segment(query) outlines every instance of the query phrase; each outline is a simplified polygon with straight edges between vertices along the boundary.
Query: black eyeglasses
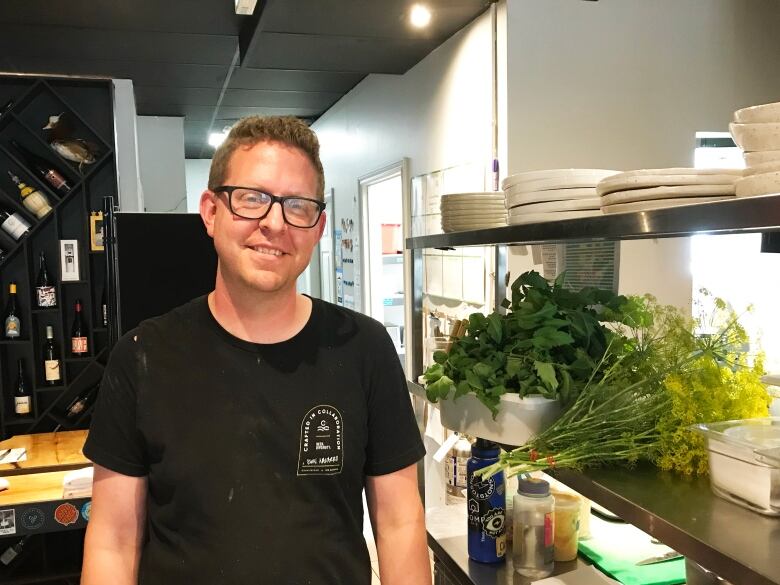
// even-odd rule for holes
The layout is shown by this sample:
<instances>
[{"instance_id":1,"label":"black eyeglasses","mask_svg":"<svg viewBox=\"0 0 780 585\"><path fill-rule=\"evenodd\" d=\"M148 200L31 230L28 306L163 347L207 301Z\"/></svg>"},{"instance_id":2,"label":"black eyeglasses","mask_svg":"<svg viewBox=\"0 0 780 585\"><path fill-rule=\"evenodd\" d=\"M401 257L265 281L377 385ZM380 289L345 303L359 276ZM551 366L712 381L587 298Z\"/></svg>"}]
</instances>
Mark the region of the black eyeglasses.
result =
<instances>
[{"instance_id":1,"label":"black eyeglasses","mask_svg":"<svg viewBox=\"0 0 780 585\"><path fill-rule=\"evenodd\" d=\"M291 226L301 228L310 228L315 226L319 220L326 206L324 202L310 198L295 196L288 196L280 197L247 187L233 186L219 186L212 190L216 193L221 192L227 193L230 211L235 215L241 218L259 220L265 218L270 211L274 203L278 202L281 206L284 221Z\"/></svg>"}]
</instances>

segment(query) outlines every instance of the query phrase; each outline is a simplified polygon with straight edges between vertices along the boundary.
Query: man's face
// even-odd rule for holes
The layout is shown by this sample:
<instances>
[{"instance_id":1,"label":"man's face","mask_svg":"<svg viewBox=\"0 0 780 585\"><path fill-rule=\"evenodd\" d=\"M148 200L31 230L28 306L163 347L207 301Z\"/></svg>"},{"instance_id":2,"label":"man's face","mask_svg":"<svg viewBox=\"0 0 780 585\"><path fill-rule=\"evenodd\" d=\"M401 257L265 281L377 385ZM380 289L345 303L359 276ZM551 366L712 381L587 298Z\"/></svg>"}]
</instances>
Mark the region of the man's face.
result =
<instances>
[{"instance_id":1,"label":"man's face","mask_svg":"<svg viewBox=\"0 0 780 585\"><path fill-rule=\"evenodd\" d=\"M325 218L321 217L316 226L306 229L291 226L284 221L280 204L273 204L267 216L261 220L245 219L232 214L228 205L227 194L205 191L201 199L200 211L209 235L213 238L219 259L219 271L227 286L247 287L258 292L275 292L295 289L296 280L308 265L313 250L319 240L324 228ZM300 149L277 142L263 141L251 147L240 147L232 154L224 181L225 185L248 187L279 196L301 196L317 198L317 174L312 164Z\"/></svg>"}]
</instances>

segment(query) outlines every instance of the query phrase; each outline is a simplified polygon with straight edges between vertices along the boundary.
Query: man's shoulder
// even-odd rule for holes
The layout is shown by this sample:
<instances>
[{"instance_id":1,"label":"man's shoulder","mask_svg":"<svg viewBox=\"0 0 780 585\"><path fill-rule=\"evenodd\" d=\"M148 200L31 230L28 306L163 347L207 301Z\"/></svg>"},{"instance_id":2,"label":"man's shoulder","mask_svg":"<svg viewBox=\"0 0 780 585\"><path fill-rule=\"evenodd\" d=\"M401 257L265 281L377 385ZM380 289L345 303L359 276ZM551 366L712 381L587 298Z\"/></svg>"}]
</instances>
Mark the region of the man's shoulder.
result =
<instances>
[{"instance_id":1,"label":"man's shoulder","mask_svg":"<svg viewBox=\"0 0 780 585\"><path fill-rule=\"evenodd\" d=\"M186 339L193 334L193 330L203 325L203 311L207 301L205 296L200 296L163 314L145 319L132 329L126 332L119 341L118 345L127 345L130 339L136 345L139 341L145 346L160 340L170 341Z\"/></svg>"},{"instance_id":2,"label":"man's shoulder","mask_svg":"<svg viewBox=\"0 0 780 585\"><path fill-rule=\"evenodd\" d=\"M385 331L384 326L376 320L364 314L348 308L320 299L312 298L312 300L317 306L322 316L323 323L332 330L338 332L345 332L350 331L361 334L374 335Z\"/></svg>"}]
</instances>

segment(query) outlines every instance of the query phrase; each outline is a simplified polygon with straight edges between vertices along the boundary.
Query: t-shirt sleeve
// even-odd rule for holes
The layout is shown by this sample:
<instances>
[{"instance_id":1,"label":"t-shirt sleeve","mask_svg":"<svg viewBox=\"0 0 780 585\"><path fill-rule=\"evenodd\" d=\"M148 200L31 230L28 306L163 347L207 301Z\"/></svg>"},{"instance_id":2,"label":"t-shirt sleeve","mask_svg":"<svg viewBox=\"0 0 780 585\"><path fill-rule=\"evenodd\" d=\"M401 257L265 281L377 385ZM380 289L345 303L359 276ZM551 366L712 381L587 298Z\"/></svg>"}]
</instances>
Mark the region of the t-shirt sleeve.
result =
<instances>
[{"instance_id":1,"label":"t-shirt sleeve","mask_svg":"<svg viewBox=\"0 0 780 585\"><path fill-rule=\"evenodd\" d=\"M138 357L141 349L136 341L135 331L131 331L118 342L112 350L108 364L103 376L89 432L83 451L85 456L98 465L124 475L141 477L148 474L148 464L144 440L137 427L137 388Z\"/></svg>"},{"instance_id":2,"label":"t-shirt sleeve","mask_svg":"<svg viewBox=\"0 0 780 585\"><path fill-rule=\"evenodd\" d=\"M368 439L365 470L366 475L374 476L387 474L404 468L420 460L426 453L415 418L404 372L392 341L384 328L378 326L373 345L376 350L372 352L368 409Z\"/></svg>"}]
</instances>

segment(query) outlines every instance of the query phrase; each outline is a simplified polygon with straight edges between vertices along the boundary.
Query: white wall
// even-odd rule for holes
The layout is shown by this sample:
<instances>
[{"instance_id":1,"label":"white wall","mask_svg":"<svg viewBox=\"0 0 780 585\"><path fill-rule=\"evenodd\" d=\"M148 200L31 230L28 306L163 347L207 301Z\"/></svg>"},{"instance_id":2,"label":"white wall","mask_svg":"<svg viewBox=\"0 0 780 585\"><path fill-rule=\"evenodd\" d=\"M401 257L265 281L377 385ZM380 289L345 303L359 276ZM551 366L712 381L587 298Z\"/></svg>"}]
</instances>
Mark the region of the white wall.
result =
<instances>
[{"instance_id":1,"label":"white wall","mask_svg":"<svg viewBox=\"0 0 780 585\"><path fill-rule=\"evenodd\" d=\"M208 185L208 177L211 163L211 159L185 159L185 172L186 192L187 200L186 211L192 213L199 213L199 203L201 195Z\"/></svg>"},{"instance_id":2,"label":"white wall","mask_svg":"<svg viewBox=\"0 0 780 585\"><path fill-rule=\"evenodd\" d=\"M488 166L491 158L491 118L492 114L491 87L491 30L489 13L485 13L438 48L403 76L370 75L312 125L319 137L327 187L334 189L337 227L343 216L358 221L358 178L406 157L410 158L410 175L414 176L461 164L478 163ZM499 40L499 52L503 59L503 41ZM499 23L504 22L502 5Z\"/></svg>"},{"instance_id":3,"label":"white wall","mask_svg":"<svg viewBox=\"0 0 780 585\"><path fill-rule=\"evenodd\" d=\"M182 212L187 210L185 175L183 117L138 116L137 121L137 128L140 178L143 189L145 210L151 212Z\"/></svg>"},{"instance_id":4,"label":"white wall","mask_svg":"<svg viewBox=\"0 0 780 585\"><path fill-rule=\"evenodd\" d=\"M777 73L780 38L775 31L780 15L777 0L688 0L601 0L597 3L566 0L508 0L507 16L508 92L509 171L570 167L627 169L692 166L696 131L727 131L732 112L737 108L780 99L780 77ZM665 302L679 306L689 305L692 284L689 267L690 245L687 238L654 242L625 242L621 244L621 292L652 292Z\"/></svg>"},{"instance_id":5,"label":"white wall","mask_svg":"<svg viewBox=\"0 0 780 585\"><path fill-rule=\"evenodd\" d=\"M118 184L118 203L122 211L142 211L144 207L143 193L139 173L137 134L137 120L135 99L132 80L122 79L113 79L113 86L115 137L115 149Z\"/></svg>"}]
</instances>

